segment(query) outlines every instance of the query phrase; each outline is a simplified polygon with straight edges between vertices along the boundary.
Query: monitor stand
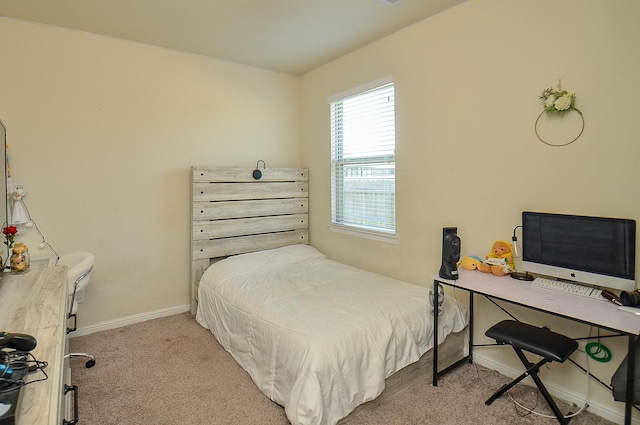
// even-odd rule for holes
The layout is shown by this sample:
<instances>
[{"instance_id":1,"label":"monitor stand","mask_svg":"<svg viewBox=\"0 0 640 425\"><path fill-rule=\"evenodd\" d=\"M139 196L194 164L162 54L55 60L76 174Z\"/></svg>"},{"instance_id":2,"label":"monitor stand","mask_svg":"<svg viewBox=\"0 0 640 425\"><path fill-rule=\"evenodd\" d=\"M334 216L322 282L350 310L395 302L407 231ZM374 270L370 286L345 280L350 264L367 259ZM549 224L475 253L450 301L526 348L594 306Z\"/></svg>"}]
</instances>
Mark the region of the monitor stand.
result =
<instances>
[{"instance_id":1,"label":"monitor stand","mask_svg":"<svg viewBox=\"0 0 640 425\"><path fill-rule=\"evenodd\" d=\"M510 274L511 278L524 281L532 281L534 280L534 276L529 274L527 273L529 272L514 272Z\"/></svg>"}]
</instances>

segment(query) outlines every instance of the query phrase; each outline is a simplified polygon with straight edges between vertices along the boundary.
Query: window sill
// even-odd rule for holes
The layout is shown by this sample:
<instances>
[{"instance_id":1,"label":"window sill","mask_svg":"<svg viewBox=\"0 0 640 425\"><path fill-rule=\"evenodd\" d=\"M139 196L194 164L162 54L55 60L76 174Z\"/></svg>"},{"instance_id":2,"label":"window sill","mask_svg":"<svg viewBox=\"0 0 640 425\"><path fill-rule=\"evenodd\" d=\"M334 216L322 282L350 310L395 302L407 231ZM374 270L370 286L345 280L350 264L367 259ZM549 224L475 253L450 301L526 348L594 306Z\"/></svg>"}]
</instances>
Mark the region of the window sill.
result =
<instances>
[{"instance_id":1,"label":"window sill","mask_svg":"<svg viewBox=\"0 0 640 425\"><path fill-rule=\"evenodd\" d=\"M329 225L329 229L333 232L347 235L371 240L384 243L392 244L396 245L398 242L398 238L396 234L389 234L350 227L331 224L333 225Z\"/></svg>"}]
</instances>

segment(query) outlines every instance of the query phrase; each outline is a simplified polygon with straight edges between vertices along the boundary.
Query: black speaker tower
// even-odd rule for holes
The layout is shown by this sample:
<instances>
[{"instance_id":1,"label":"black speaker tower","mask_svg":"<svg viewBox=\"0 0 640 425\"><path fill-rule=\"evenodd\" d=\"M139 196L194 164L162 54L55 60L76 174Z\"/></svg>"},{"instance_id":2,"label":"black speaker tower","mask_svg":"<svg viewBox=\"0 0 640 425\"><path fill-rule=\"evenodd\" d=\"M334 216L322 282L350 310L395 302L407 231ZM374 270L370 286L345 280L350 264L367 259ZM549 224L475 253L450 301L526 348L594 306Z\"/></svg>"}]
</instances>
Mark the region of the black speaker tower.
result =
<instances>
[{"instance_id":1,"label":"black speaker tower","mask_svg":"<svg viewBox=\"0 0 640 425\"><path fill-rule=\"evenodd\" d=\"M443 227L442 250L442 264L439 273L439 277L446 279L457 280L458 276L457 263L460 259L461 245L461 241L457 234L457 227Z\"/></svg>"}]
</instances>

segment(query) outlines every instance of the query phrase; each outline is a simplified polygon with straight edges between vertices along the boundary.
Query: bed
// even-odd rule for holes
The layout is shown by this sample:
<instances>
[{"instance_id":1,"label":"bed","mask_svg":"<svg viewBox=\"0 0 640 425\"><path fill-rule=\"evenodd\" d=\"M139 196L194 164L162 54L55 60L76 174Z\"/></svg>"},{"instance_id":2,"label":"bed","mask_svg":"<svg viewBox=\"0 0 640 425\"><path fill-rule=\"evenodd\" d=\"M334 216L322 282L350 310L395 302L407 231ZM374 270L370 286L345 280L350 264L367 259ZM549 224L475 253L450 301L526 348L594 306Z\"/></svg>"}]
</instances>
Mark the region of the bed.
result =
<instances>
[{"instance_id":1,"label":"bed","mask_svg":"<svg viewBox=\"0 0 640 425\"><path fill-rule=\"evenodd\" d=\"M273 401L283 406L290 423L298 425L333 424L346 422L353 413L394 394L419 379L429 379L430 368L429 351L433 344L433 324L428 288L393 279L333 261L308 244L308 179L306 169L263 169L260 181L253 178L252 169L204 167L192 167L192 307L198 323L210 330L219 342L249 374L259 389ZM450 297L444 297L442 316L438 320L439 363L445 367L462 356L463 344L461 333L468 320L467 312Z\"/></svg>"}]
</instances>

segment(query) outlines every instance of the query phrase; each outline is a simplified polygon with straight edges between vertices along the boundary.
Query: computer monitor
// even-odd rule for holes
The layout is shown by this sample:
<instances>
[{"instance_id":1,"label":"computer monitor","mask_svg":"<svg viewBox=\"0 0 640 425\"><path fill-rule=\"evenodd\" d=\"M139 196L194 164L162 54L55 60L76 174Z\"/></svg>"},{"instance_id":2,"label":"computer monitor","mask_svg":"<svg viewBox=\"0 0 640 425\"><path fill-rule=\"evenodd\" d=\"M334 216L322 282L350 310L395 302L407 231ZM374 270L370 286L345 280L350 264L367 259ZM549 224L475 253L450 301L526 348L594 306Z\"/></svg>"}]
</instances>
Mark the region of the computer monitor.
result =
<instances>
[{"instance_id":1,"label":"computer monitor","mask_svg":"<svg viewBox=\"0 0 640 425\"><path fill-rule=\"evenodd\" d=\"M636 224L634 220L626 219L532 212L522 212L523 235L522 246L522 266L525 271L566 280L589 284L603 288L631 291L635 289L635 268Z\"/></svg>"}]
</instances>

